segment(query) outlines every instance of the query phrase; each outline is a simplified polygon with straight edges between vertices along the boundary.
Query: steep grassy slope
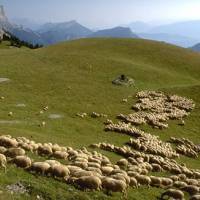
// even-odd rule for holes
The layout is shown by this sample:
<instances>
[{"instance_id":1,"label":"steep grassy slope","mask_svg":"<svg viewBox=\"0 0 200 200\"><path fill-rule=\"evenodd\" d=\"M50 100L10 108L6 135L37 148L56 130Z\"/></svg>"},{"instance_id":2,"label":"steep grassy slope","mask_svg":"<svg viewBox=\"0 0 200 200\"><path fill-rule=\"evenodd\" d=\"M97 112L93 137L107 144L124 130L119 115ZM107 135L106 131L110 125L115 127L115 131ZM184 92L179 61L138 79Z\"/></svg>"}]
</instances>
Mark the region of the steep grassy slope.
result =
<instances>
[{"instance_id":1,"label":"steep grassy slope","mask_svg":"<svg viewBox=\"0 0 200 200\"><path fill-rule=\"evenodd\" d=\"M2 134L11 134L14 136L21 136L32 137L35 141L48 142L56 142L68 146L76 147L87 146L92 143L105 141L121 146L126 142L129 137L120 135L116 133L104 133L103 119L92 119L89 117L82 119L76 117L76 112L85 112L90 113L94 111L108 114L109 118L114 120L116 115L120 113L129 113L132 105L136 99L129 99L128 104L122 104L121 100L128 97L130 94L134 96L137 91L145 89L149 90L154 89L182 95L193 99L196 103L196 108L188 118L184 127L177 126L177 122L170 122L170 128L164 131L156 130L147 127L143 127L153 134L157 134L161 136L163 140L167 140L171 136L178 136L190 138L197 143L200 143L200 125L199 121L200 113L200 58L199 54L178 47L156 42L137 39L84 39L60 44L36 50L20 49L0 49L0 77L9 78L9 82L0 83L0 96L5 96L5 100L0 100L0 130ZM120 196L108 197L101 193L83 193L72 188L72 193L67 185L48 178L32 176L22 170L9 167L7 175L0 171L0 185L4 185L21 180L31 184L33 188L32 198L35 199L36 194L42 194L48 199L118 199ZM154 199L161 192L157 189L146 190L146 187L139 190L130 190L129 195L129 199ZM121 74L125 74L135 79L135 87L122 87L112 85L111 81ZM199 168L200 164L200 160L189 159L182 156L182 160L192 167ZM49 105L49 109L44 115L38 115L38 113L44 105ZM60 119L49 119L48 115L55 113L64 116ZM119 157L111 153L103 152L115 161ZM47 126L42 128L37 125L42 121L46 121ZM27 107L16 107L16 105L24 103ZM14 113L13 117L8 116L9 110ZM19 199L30 199L30 197L20 196ZM6 122L10 119L14 124ZM12 198L7 196L2 198Z\"/></svg>"}]
</instances>

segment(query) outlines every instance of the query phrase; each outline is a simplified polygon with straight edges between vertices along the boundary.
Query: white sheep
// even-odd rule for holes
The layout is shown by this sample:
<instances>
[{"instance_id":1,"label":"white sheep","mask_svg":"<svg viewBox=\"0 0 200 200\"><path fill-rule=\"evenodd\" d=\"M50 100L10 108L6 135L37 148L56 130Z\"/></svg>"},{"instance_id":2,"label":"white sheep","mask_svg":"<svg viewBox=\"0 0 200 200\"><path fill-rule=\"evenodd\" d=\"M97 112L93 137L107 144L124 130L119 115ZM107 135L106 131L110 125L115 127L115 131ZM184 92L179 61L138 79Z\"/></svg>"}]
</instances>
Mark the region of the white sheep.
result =
<instances>
[{"instance_id":1,"label":"white sheep","mask_svg":"<svg viewBox=\"0 0 200 200\"><path fill-rule=\"evenodd\" d=\"M165 196L168 196L170 199L170 197L174 199L184 200L184 193L182 191L174 189L169 189L161 195L161 199L164 199Z\"/></svg>"},{"instance_id":2,"label":"white sheep","mask_svg":"<svg viewBox=\"0 0 200 200\"><path fill-rule=\"evenodd\" d=\"M7 160L5 155L1 154L0 155L0 167L3 167L6 173L6 168Z\"/></svg>"},{"instance_id":3,"label":"white sheep","mask_svg":"<svg viewBox=\"0 0 200 200\"><path fill-rule=\"evenodd\" d=\"M22 168L26 169L30 167L31 167L32 162L30 158L27 156L16 156L12 161L16 166Z\"/></svg>"},{"instance_id":4,"label":"white sheep","mask_svg":"<svg viewBox=\"0 0 200 200\"><path fill-rule=\"evenodd\" d=\"M83 176L81 177L76 180L75 179L75 184L76 184L82 188L82 189L97 190L101 190L101 179L99 177L95 176Z\"/></svg>"}]
</instances>

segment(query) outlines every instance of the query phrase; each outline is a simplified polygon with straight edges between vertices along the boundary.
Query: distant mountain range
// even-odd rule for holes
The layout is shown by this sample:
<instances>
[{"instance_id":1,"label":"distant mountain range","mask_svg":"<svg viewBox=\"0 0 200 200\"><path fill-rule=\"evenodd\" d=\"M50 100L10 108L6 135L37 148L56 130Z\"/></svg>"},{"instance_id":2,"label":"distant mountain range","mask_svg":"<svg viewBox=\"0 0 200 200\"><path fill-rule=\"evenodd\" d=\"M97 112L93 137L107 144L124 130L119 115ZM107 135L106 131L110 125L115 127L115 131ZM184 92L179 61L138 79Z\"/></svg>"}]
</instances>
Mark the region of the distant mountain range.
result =
<instances>
[{"instance_id":1,"label":"distant mountain range","mask_svg":"<svg viewBox=\"0 0 200 200\"><path fill-rule=\"evenodd\" d=\"M136 33L136 34L142 38L147 39L159 41L163 41L169 43L183 47L190 47L200 42L200 21L190 21L174 23L163 25L158 26L154 26L143 22L137 21L131 23L125 26L132 28L130 29Z\"/></svg>"},{"instance_id":2,"label":"distant mountain range","mask_svg":"<svg viewBox=\"0 0 200 200\"><path fill-rule=\"evenodd\" d=\"M154 26L147 23L142 22L138 21L130 23L124 27L121 26L102 30L94 31L82 25L76 21L72 21L60 23L47 23L43 25L39 26L39 24L35 23L30 20L24 19L12 20L24 26L16 25L10 22L6 16L3 6L0 6L0 30L3 29L10 32L21 40L23 40L33 44L37 44L48 45L53 44L64 41L77 39L82 38L98 37L131 38L141 38L165 42L173 44L179 46L188 48L189 47L194 46L200 42L200 21L191 21L175 23L159 26Z\"/></svg>"},{"instance_id":3,"label":"distant mountain range","mask_svg":"<svg viewBox=\"0 0 200 200\"><path fill-rule=\"evenodd\" d=\"M193 51L200 52L200 43L199 43L191 47L189 48L193 50Z\"/></svg>"},{"instance_id":4,"label":"distant mountain range","mask_svg":"<svg viewBox=\"0 0 200 200\"><path fill-rule=\"evenodd\" d=\"M3 6L0 6L0 29L1 31L4 30L9 32L14 35L21 40L34 44L43 44L43 41L39 34L29 29L25 29L22 27L18 26L14 24L11 24L6 16Z\"/></svg>"},{"instance_id":5,"label":"distant mountain range","mask_svg":"<svg viewBox=\"0 0 200 200\"><path fill-rule=\"evenodd\" d=\"M163 33L137 33L139 37L146 39L158 41L162 41L168 43L183 47L184 47L188 48L186 47L193 46L195 44L197 44L200 40L187 37L186 36L178 35Z\"/></svg>"},{"instance_id":6,"label":"distant mountain range","mask_svg":"<svg viewBox=\"0 0 200 200\"><path fill-rule=\"evenodd\" d=\"M50 44L54 44L63 41L67 40L71 40L75 39L84 38L93 33L91 30L83 26L77 22L75 21L68 21L70 22L58 23L49 23L45 24L42 26L40 28L37 32L39 33L42 38L45 44L49 45Z\"/></svg>"},{"instance_id":7,"label":"distant mountain range","mask_svg":"<svg viewBox=\"0 0 200 200\"><path fill-rule=\"evenodd\" d=\"M132 32L130 28L120 27L114 27L116 28L108 29L100 30L93 33L87 36L88 37L105 37L122 38L138 38L138 36Z\"/></svg>"},{"instance_id":8,"label":"distant mountain range","mask_svg":"<svg viewBox=\"0 0 200 200\"><path fill-rule=\"evenodd\" d=\"M39 43L37 44L48 45L55 44L59 42L83 38L98 37L131 38L137 38L138 36L132 32L130 28L118 27L117 27L110 29L100 30L95 32L84 26L75 21L75 20L67 22L59 23L47 23L41 26L36 30L34 31L30 29L26 28L22 26L18 26L9 22L4 11L3 6L1 6L0 9L0 29L3 29L9 32L17 37L21 40L34 44ZM26 24L26 27L28 27L27 22L30 20L24 20L26 19L18 20L20 19L14 21L22 22L22 24ZM32 22L29 26L33 26Z\"/></svg>"}]
</instances>

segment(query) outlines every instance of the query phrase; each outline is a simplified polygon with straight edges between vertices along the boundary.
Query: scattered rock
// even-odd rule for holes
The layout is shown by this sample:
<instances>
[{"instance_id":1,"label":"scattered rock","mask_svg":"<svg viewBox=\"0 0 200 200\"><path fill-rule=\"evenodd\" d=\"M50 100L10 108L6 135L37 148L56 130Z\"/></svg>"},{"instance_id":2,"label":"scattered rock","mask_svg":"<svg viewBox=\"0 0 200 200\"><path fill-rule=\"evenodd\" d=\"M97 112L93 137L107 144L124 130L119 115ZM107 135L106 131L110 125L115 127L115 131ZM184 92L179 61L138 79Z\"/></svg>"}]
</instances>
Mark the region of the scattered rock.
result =
<instances>
[{"instance_id":1,"label":"scattered rock","mask_svg":"<svg viewBox=\"0 0 200 200\"><path fill-rule=\"evenodd\" d=\"M63 118L63 116L59 114L50 114L48 117L51 119L58 119Z\"/></svg>"},{"instance_id":2,"label":"scattered rock","mask_svg":"<svg viewBox=\"0 0 200 200\"><path fill-rule=\"evenodd\" d=\"M18 124L22 123L22 121L16 120L0 120L0 124Z\"/></svg>"},{"instance_id":3,"label":"scattered rock","mask_svg":"<svg viewBox=\"0 0 200 200\"><path fill-rule=\"evenodd\" d=\"M13 193L17 193L21 194L28 193L29 192L26 186L25 186L20 182L15 183L10 185L7 185L6 188L9 192Z\"/></svg>"},{"instance_id":4,"label":"scattered rock","mask_svg":"<svg viewBox=\"0 0 200 200\"><path fill-rule=\"evenodd\" d=\"M26 107L26 105L22 103L18 103L20 104L16 104L16 107Z\"/></svg>"},{"instance_id":5,"label":"scattered rock","mask_svg":"<svg viewBox=\"0 0 200 200\"><path fill-rule=\"evenodd\" d=\"M0 78L0 83L10 81L10 79L8 78Z\"/></svg>"},{"instance_id":6,"label":"scattered rock","mask_svg":"<svg viewBox=\"0 0 200 200\"><path fill-rule=\"evenodd\" d=\"M134 85L135 81L131 78L123 74L122 75L113 80L112 83L116 85L121 85L130 86Z\"/></svg>"}]
</instances>

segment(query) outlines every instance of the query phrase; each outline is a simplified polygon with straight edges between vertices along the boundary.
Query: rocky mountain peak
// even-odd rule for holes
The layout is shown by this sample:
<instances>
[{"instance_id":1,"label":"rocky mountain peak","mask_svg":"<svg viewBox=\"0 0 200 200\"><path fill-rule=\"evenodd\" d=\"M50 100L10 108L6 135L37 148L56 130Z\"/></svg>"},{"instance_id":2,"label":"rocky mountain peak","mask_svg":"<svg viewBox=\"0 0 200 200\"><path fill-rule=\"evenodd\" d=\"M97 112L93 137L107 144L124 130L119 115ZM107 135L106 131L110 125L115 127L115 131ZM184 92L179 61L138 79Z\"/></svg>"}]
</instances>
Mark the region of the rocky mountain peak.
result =
<instances>
[{"instance_id":1,"label":"rocky mountain peak","mask_svg":"<svg viewBox=\"0 0 200 200\"><path fill-rule=\"evenodd\" d=\"M0 7L0 21L4 21L2 22L7 21L7 19L4 8L1 4Z\"/></svg>"}]
</instances>

